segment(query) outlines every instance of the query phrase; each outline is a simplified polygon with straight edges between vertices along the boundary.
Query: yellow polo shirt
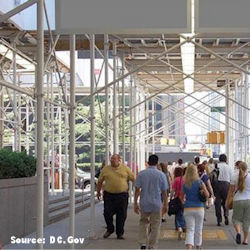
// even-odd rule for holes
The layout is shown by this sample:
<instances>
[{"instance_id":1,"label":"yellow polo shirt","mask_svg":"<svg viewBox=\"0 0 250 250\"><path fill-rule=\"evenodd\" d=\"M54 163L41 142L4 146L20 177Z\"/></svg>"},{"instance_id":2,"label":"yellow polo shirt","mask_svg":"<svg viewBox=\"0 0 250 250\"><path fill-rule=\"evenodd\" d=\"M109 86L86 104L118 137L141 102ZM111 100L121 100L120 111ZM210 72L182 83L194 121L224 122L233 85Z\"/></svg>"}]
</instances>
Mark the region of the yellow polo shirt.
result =
<instances>
[{"instance_id":1,"label":"yellow polo shirt","mask_svg":"<svg viewBox=\"0 0 250 250\"><path fill-rule=\"evenodd\" d=\"M128 181L134 181L135 179L134 175L130 169L126 166L122 164L121 164L116 168L110 166L112 165L105 166L101 171L98 181L105 181L104 186L104 191L106 191L110 193L118 193L127 192L128 190Z\"/></svg>"}]
</instances>

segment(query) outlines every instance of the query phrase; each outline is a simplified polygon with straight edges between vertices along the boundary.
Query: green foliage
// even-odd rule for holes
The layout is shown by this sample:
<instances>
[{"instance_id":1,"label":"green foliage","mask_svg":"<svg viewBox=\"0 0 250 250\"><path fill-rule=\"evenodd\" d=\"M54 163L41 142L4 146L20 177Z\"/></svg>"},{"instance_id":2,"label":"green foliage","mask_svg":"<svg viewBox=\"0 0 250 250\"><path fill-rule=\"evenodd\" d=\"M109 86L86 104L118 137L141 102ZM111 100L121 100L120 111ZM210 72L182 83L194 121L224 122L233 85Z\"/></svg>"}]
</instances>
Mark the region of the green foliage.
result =
<instances>
[{"instance_id":1,"label":"green foliage","mask_svg":"<svg viewBox=\"0 0 250 250\"><path fill-rule=\"evenodd\" d=\"M32 156L27 155L26 152L13 152L9 150L5 149L1 149L0 152L0 179L18 178L29 177L34 176L36 172L36 159Z\"/></svg>"}]
</instances>

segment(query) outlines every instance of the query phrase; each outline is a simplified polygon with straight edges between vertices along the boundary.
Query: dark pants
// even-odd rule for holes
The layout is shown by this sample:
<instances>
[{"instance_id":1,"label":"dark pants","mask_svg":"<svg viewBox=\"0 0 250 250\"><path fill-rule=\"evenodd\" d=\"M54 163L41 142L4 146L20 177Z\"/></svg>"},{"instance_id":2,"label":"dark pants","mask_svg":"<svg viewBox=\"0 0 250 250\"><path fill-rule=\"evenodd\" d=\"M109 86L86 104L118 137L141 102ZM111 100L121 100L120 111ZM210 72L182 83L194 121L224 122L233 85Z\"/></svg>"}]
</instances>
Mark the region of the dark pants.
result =
<instances>
[{"instance_id":1,"label":"dark pants","mask_svg":"<svg viewBox=\"0 0 250 250\"><path fill-rule=\"evenodd\" d=\"M182 208L181 210L179 210L177 214L175 216L175 225L176 229L180 228L185 229L185 221L183 213L184 212Z\"/></svg>"},{"instance_id":2,"label":"dark pants","mask_svg":"<svg viewBox=\"0 0 250 250\"><path fill-rule=\"evenodd\" d=\"M127 217L128 197L128 193L127 192L115 194L104 191L104 197L103 195L104 201L104 216L107 226L107 231L112 232L110 233L114 232L113 215L117 214L116 215L116 232L117 236L120 236L124 234L124 227L125 221Z\"/></svg>"},{"instance_id":3,"label":"dark pants","mask_svg":"<svg viewBox=\"0 0 250 250\"><path fill-rule=\"evenodd\" d=\"M216 183L215 192L215 198L216 196L215 205L216 212L217 222L220 223L222 222L221 207L222 205L224 212L224 217L228 217L229 213L228 209L226 209L225 203L226 201L229 188L230 184L231 183L223 181L219 181Z\"/></svg>"}]
</instances>

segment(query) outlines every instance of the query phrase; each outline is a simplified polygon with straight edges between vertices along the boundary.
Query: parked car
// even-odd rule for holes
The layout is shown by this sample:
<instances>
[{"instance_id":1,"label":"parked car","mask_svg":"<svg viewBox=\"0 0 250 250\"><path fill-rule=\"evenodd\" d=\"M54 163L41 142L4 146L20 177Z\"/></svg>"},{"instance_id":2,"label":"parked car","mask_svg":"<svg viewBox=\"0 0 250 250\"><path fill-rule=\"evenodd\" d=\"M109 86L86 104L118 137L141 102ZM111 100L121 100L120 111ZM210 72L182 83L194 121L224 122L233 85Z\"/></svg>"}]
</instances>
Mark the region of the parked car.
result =
<instances>
[{"instance_id":1,"label":"parked car","mask_svg":"<svg viewBox=\"0 0 250 250\"><path fill-rule=\"evenodd\" d=\"M91 182L90 184L91 178L91 174L88 172L86 172L78 168L77 168L78 184L79 188L84 189L90 190L91 188ZM99 179L95 178L95 189L96 187L98 180Z\"/></svg>"}]
</instances>

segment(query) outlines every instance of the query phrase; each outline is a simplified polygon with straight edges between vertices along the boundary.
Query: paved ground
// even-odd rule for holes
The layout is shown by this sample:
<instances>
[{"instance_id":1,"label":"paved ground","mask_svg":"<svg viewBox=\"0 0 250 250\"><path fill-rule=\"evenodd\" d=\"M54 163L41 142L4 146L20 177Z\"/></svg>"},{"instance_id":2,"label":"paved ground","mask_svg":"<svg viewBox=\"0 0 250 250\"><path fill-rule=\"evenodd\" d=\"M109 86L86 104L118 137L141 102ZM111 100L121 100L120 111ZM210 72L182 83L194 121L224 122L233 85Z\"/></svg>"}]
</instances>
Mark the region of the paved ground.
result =
<instances>
[{"instance_id":1,"label":"paved ground","mask_svg":"<svg viewBox=\"0 0 250 250\"><path fill-rule=\"evenodd\" d=\"M125 228L125 240L117 240L115 234L111 235L109 239L103 239L102 236L105 231L105 225L103 217L103 203L96 204L96 215L95 232L96 236L94 238L90 237L90 210L87 209L76 215L76 233L75 238L84 238L84 244L75 244L75 249L138 249L137 238L139 216L133 213L132 206L129 207L128 213L128 217ZM250 249L250 246L236 245L234 238L235 234L231 222L229 226L222 225L221 227L216 227L216 220L214 214L214 209L210 209L206 214L207 221L205 222L203 234L203 249ZM61 236L65 242L68 236L69 220L68 218L54 224L47 226L44 230L45 242L44 249L65 249L69 248L69 244L59 244L57 243L53 244L49 242L52 235L56 237ZM161 249L185 249L184 240L180 241L177 240L177 235L174 229L173 215L172 217L167 217L167 222L163 223L161 229L161 235L158 248ZM4 249L34 249L36 244L11 244L4 247ZM33 234L26 237L29 238L35 237L35 235Z\"/></svg>"}]
</instances>

